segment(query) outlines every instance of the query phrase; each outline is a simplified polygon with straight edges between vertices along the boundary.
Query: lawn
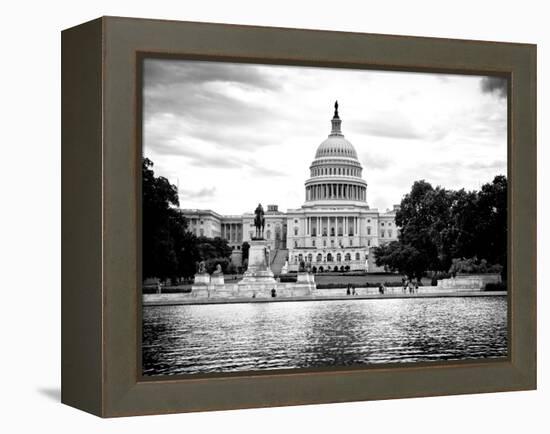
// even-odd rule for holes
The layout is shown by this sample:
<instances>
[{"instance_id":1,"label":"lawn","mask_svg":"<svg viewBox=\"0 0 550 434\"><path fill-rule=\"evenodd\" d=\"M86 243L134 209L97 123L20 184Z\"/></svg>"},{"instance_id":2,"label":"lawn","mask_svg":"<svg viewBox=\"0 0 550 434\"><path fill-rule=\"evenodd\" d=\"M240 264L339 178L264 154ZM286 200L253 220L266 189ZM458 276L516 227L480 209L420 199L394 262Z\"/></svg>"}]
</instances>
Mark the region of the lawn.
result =
<instances>
[{"instance_id":1,"label":"lawn","mask_svg":"<svg viewBox=\"0 0 550 434\"><path fill-rule=\"evenodd\" d=\"M331 284L329 283L351 284L357 286L364 285L369 283L401 282L403 276L398 274L378 274L356 275L348 275L344 274L340 275L336 274L325 274L319 273L315 275L315 282L319 284Z\"/></svg>"}]
</instances>

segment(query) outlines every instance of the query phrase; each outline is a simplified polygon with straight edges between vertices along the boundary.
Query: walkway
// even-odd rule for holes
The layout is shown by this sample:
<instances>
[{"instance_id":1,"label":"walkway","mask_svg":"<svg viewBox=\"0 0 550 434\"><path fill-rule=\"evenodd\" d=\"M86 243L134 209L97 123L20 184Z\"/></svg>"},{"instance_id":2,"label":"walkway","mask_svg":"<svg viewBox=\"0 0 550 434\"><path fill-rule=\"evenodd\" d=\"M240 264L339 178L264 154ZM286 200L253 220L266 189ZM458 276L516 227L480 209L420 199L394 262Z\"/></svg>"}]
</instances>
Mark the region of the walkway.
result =
<instances>
[{"instance_id":1,"label":"walkway","mask_svg":"<svg viewBox=\"0 0 550 434\"><path fill-rule=\"evenodd\" d=\"M508 292L494 291L473 291L469 292L465 291L447 291L445 292L437 292L410 294L373 294L349 296L345 295L333 295L325 296L313 295L305 297L253 298L192 298L185 294L145 294L143 297L143 306L150 306L189 305L202 304L219 304L252 303L287 302L298 301L322 301L343 300L356 301L354 300L385 299L431 298L460 297L491 297L506 296Z\"/></svg>"}]
</instances>

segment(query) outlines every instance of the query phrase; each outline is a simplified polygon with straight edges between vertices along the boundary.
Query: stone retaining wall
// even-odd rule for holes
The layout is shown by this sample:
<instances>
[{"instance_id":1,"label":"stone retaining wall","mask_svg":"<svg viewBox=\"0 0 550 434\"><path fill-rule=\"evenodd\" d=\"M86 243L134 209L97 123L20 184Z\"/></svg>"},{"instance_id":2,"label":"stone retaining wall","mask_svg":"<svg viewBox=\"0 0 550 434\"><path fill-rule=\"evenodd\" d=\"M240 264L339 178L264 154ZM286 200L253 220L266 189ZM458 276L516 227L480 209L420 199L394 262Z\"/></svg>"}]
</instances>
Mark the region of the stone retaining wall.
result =
<instances>
[{"instance_id":1,"label":"stone retaining wall","mask_svg":"<svg viewBox=\"0 0 550 434\"><path fill-rule=\"evenodd\" d=\"M497 273L488 273L484 274L458 275L452 278L439 280L437 286L438 290L470 291L475 290L483 291L487 283L501 283L501 276Z\"/></svg>"}]
</instances>

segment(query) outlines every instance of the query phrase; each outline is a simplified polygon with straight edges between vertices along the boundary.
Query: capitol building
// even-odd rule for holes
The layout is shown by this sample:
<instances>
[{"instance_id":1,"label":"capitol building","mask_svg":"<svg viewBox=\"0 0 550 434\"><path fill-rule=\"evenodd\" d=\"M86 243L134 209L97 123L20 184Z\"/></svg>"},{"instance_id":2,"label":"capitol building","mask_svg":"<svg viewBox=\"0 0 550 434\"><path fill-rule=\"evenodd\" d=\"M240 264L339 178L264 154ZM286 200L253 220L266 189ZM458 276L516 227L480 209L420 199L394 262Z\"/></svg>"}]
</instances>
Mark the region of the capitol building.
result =
<instances>
[{"instance_id":1,"label":"capitol building","mask_svg":"<svg viewBox=\"0 0 550 434\"><path fill-rule=\"evenodd\" d=\"M277 274L288 260L288 271L297 271L301 261L310 262L313 271L343 271L347 270L375 272L384 270L376 266L372 248L397 239L398 229L395 224L395 216L398 206L383 213L368 206L367 181L363 178L363 169L354 146L342 134L342 124L336 103L330 134L318 147L309 169L310 176L305 182L305 200L301 208L279 211L277 205L268 205L265 211L265 237L270 250L271 269ZM182 209L182 213L189 221L188 229L198 236L219 237L226 239L233 250L232 260L237 266L242 264L242 244L251 240L255 233L253 213L238 215L221 215L212 210ZM257 199L250 209L257 205Z\"/></svg>"}]
</instances>

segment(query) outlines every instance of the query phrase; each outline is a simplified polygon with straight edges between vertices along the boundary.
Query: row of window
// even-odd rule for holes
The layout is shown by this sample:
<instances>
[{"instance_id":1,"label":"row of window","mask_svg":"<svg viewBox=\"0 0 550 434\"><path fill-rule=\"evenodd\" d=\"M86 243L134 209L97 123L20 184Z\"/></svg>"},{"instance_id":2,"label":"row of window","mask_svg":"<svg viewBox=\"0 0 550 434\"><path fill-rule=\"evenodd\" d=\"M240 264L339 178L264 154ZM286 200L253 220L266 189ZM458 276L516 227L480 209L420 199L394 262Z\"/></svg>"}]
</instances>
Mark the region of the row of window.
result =
<instances>
[{"instance_id":1,"label":"row of window","mask_svg":"<svg viewBox=\"0 0 550 434\"><path fill-rule=\"evenodd\" d=\"M330 227L330 236L343 236L343 231L341 227L338 228L338 234L336 235L335 227ZM295 226L294 231L294 236L298 236L299 232L299 228ZM380 236L384 239L386 232L383 228L380 232ZM315 228L313 228L311 236L316 238L317 234ZM392 238L393 232L390 228L387 232L389 238ZM322 236L328 236L326 228L324 228L323 231ZM371 227L367 227L367 235L371 235ZM349 232L348 236L354 236L353 232Z\"/></svg>"},{"instance_id":2,"label":"row of window","mask_svg":"<svg viewBox=\"0 0 550 434\"><path fill-rule=\"evenodd\" d=\"M294 248L300 248L302 247L300 242L296 240L294 242ZM315 239L311 239L311 247L316 247L316 243ZM342 240L339 240L338 247L342 248L346 247L343 244ZM330 240L330 247L333 248L335 247L335 243L334 240ZM353 247L353 239L349 239L349 247ZM323 240L323 247L327 247L327 240ZM371 245L371 241L369 238L367 241L367 246L370 247Z\"/></svg>"},{"instance_id":3,"label":"row of window","mask_svg":"<svg viewBox=\"0 0 550 434\"><path fill-rule=\"evenodd\" d=\"M294 219L294 223L297 224L298 224L299 220L298 219ZM249 226L250 228L254 227L254 223L250 223ZM387 222L387 226L392 226L392 222ZM381 222L380 224L381 226L385 226L385 222ZM371 219L369 219L368 218L367 223L371 223ZM266 226L269 227L271 226L269 222ZM295 228L295 233L298 229L299 228ZM193 224L196 224L194 223L196 222L192 221ZM203 224L203 221L201 221L201 224ZM370 229L369 226L368 229ZM296 234L297 236L297 233Z\"/></svg>"},{"instance_id":4,"label":"row of window","mask_svg":"<svg viewBox=\"0 0 550 434\"><path fill-rule=\"evenodd\" d=\"M360 169L347 168L337 167L334 168L330 167L323 167L321 168L316 168L312 169L312 176L333 175L337 175L352 176L361 177Z\"/></svg>"},{"instance_id":5,"label":"row of window","mask_svg":"<svg viewBox=\"0 0 550 434\"><path fill-rule=\"evenodd\" d=\"M342 254L338 253L333 256L332 253L329 253L325 256L319 252L315 257L315 262L342 262ZM313 254L309 253L311 254L306 255L300 254L291 258L291 262L299 263L304 261L304 257L308 262L313 262ZM344 256L344 261L349 263L352 259L352 254L347 252ZM358 251L354 256L356 261L361 261L361 255Z\"/></svg>"},{"instance_id":6,"label":"row of window","mask_svg":"<svg viewBox=\"0 0 550 434\"><path fill-rule=\"evenodd\" d=\"M342 248L344 247L343 242L343 240L339 239L338 242L338 246ZM294 245L295 249L301 247L298 241L295 240ZM351 247L353 247L353 239L349 239L347 244ZM311 241L311 245L312 247L316 247L316 241L317 240L313 239ZM330 242L330 246L333 247L335 246L335 240L331 239ZM323 240L323 247L327 247L327 240ZM370 240L368 240L369 245L370 247Z\"/></svg>"}]
</instances>

